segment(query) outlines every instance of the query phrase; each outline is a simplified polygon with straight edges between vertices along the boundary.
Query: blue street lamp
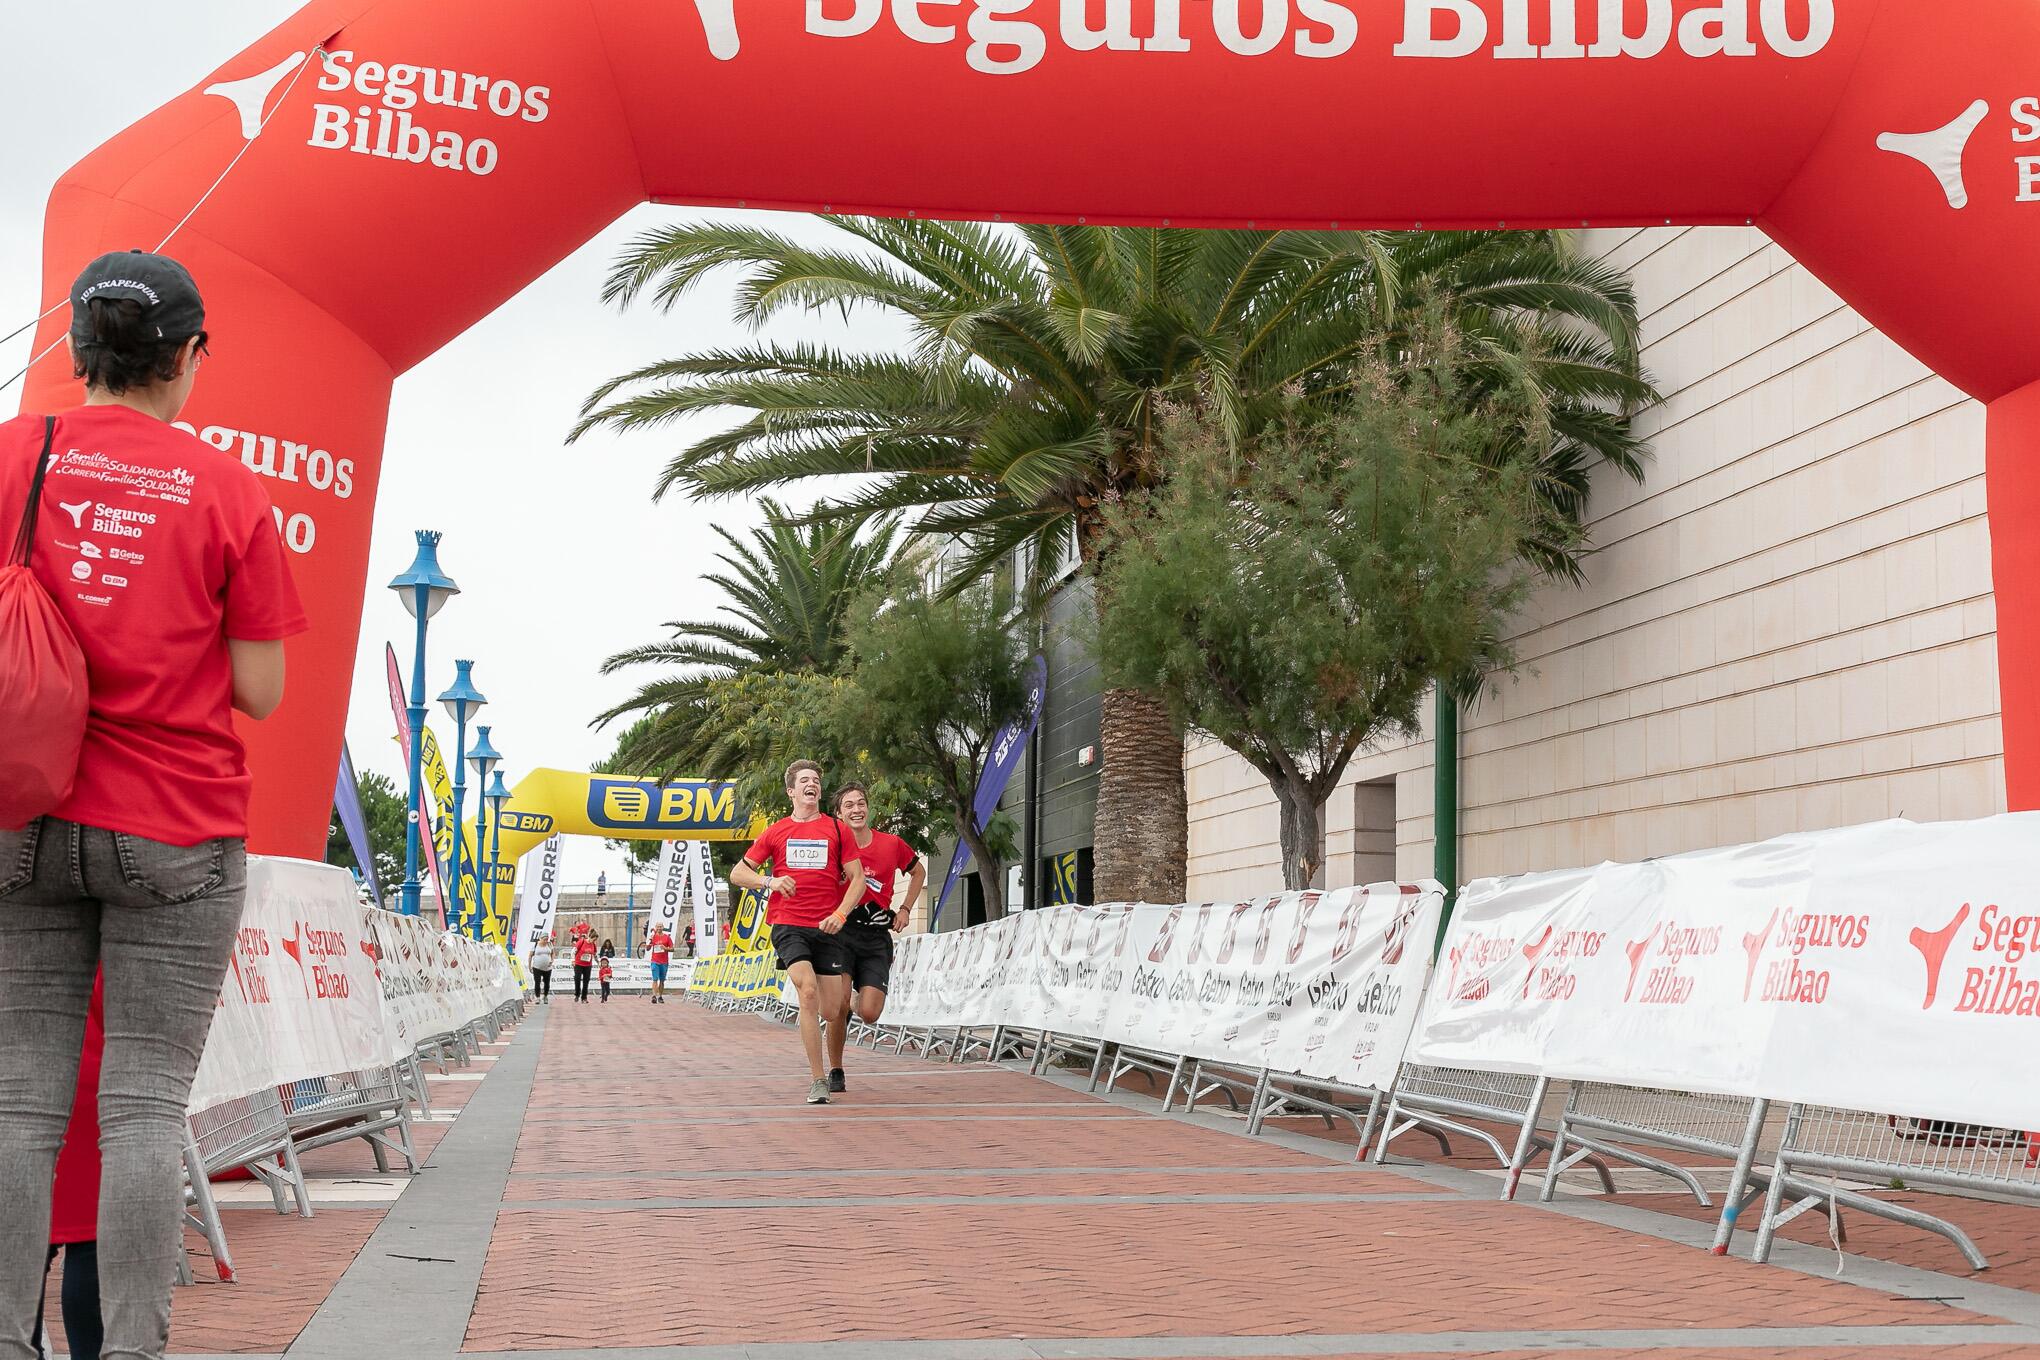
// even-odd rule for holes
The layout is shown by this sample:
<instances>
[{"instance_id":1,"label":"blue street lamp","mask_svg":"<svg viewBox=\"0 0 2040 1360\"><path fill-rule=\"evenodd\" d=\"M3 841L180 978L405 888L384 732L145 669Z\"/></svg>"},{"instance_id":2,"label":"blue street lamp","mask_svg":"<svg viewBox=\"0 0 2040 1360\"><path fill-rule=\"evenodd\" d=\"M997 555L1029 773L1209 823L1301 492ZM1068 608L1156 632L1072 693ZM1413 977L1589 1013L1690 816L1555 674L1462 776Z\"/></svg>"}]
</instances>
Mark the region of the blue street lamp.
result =
<instances>
[{"instance_id":1,"label":"blue street lamp","mask_svg":"<svg viewBox=\"0 0 2040 1360\"><path fill-rule=\"evenodd\" d=\"M456 681L438 699L457 726L457 742L454 763L452 826L453 893L456 905L468 901L462 892L463 874L471 871L476 857L465 853L462 821L466 783L466 724L486 703L486 699L473 686L471 676L473 661L456 660ZM479 905L478 885L469 885L475 889L473 896L478 911Z\"/></svg>"},{"instance_id":2,"label":"blue street lamp","mask_svg":"<svg viewBox=\"0 0 2040 1360\"><path fill-rule=\"evenodd\" d=\"M401 889L399 909L402 914L416 916L421 912L419 875L422 792L422 739L425 716L424 680L428 621L459 588L439 567L436 550L442 535L435 531L416 531L417 555L409 568L389 583L416 621L414 658L407 717L409 740L409 798L407 814L406 877Z\"/></svg>"},{"instance_id":3,"label":"blue street lamp","mask_svg":"<svg viewBox=\"0 0 2040 1360\"><path fill-rule=\"evenodd\" d=\"M503 867L500 860L500 835L503 806L511 796L501 771L496 770L484 796L492 809L493 821L489 859L489 869L493 901L495 887Z\"/></svg>"},{"instance_id":4,"label":"blue street lamp","mask_svg":"<svg viewBox=\"0 0 2040 1360\"><path fill-rule=\"evenodd\" d=\"M489 822L480 800L487 798L491 776L502 758L490 741L490 725L482 725L477 728L478 736L476 744L467 754L468 763L474 767L478 792L477 857L482 858ZM475 938L481 939L481 907L486 902L492 910L494 903L494 883L492 878L485 878L483 891L477 892L477 906Z\"/></svg>"}]
</instances>

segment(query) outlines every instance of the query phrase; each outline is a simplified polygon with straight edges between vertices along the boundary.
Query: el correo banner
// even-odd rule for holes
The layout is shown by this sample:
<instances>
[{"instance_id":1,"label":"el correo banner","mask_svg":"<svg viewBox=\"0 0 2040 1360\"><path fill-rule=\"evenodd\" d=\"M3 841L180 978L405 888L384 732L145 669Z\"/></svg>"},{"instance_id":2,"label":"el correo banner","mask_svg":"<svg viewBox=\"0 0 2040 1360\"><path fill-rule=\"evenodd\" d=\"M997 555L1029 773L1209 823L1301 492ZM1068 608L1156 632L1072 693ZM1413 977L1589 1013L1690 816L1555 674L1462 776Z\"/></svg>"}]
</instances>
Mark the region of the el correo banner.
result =
<instances>
[{"instance_id":1,"label":"el correo banner","mask_svg":"<svg viewBox=\"0 0 2040 1360\"><path fill-rule=\"evenodd\" d=\"M2028 1079L2040 1010L2040 813L1956 823L1886 822L1626 865L1475 882L1455 910L1411 1055L1414 1061L1825 1105L2021 1129L2040 1129L2040 1084Z\"/></svg>"},{"instance_id":2,"label":"el correo banner","mask_svg":"<svg viewBox=\"0 0 2040 1360\"><path fill-rule=\"evenodd\" d=\"M680 935L680 915L691 886L691 847L683 841L669 840L662 844L656 870L648 933L661 930L676 941Z\"/></svg>"},{"instance_id":3,"label":"el correo banner","mask_svg":"<svg viewBox=\"0 0 2040 1360\"><path fill-rule=\"evenodd\" d=\"M1065 906L1028 912L960 932L910 937L900 944L887 1021L912 1026L994 1025L1075 1033L1173 1054L1304 1075L1362 1088L1386 1089L1394 1079L1424 988L1444 894L1437 883L1287 893L1231 904Z\"/></svg>"},{"instance_id":4,"label":"el correo banner","mask_svg":"<svg viewBox=\"0 0 2040 1360\"><path fill-rule=\"evenodd\" d=\"M717 890L711 848L706 842L695 842L692 847L694 852L694 900L695 956L704 958L716 956L720 951L720 940L717 925Z\"/></svg>"},{"instance_id":5,"label":"el correo banner","mask_svg":"<svg viewBox=\"0 0 2040 1360\"><path fill-rule=\"evenodd\" d=\"M518 911L514 951L520 968L528 970L533 945L538 939L551 934L558 900L561 838L556 834L548 838L539 849L532 852L522 875L522 895Z\"/></svg>"}]
</instances>

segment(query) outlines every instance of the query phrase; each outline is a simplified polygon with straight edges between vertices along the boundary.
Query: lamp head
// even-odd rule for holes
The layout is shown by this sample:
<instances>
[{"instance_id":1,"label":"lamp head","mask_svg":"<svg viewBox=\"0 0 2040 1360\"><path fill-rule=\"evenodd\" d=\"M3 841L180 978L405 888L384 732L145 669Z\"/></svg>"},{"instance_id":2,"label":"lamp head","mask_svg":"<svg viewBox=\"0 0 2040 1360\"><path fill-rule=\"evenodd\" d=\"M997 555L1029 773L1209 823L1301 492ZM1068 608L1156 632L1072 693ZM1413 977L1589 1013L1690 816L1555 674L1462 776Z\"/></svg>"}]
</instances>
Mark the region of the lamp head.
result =
<instances>
[{"instance_id":1,"label":"lamp head","mask_svg":"<svg viewBox=\"0 0 2040 1360\"><path fill-rule=\"evenodd\" d=\"M491 726L483 725L477 728L477 739L469 749L468 758L475 769L479 782L486 787L491 773L501 760L501 755L493 746L490 739Z\"/></svg>"},{"instance_id":2,"label":"lamp head","mask_svg":"<svg viewBox=\"0 0 2040 1360\"><path fill-rule=\"evenodd\" d=\"M511 797L511 792L506 785L502 772L497 770L484 796L499 812L503 803Z\"/></svg>"},{"instance_id":3,"label":"lamp head","mask_svg":"<svg viewBox=\"0 0 2040 1360\"><path fill-rule=\"evenodd\" d=\"M458 660L456 681L439 698L450 718L461 725L467 722L488 701L472 684L471 673L474 662L470 660Z\"/></svg>"},{"instance_id":4,"label":"lamp head","mask_svg":"<svg viewBox=\"0 0 2040 1360\"><path fill-rule=\"evenodd\" d=\"M419 610L422 593L426 618L434 616L450 596L460 593L456 583L441 570L437 557L437 548L442 535L436 531L421 530L416 533L417 553L410 567L391 581L389 588L398 593L407 611L416 616Z\"/></svg>"}]
</instances>

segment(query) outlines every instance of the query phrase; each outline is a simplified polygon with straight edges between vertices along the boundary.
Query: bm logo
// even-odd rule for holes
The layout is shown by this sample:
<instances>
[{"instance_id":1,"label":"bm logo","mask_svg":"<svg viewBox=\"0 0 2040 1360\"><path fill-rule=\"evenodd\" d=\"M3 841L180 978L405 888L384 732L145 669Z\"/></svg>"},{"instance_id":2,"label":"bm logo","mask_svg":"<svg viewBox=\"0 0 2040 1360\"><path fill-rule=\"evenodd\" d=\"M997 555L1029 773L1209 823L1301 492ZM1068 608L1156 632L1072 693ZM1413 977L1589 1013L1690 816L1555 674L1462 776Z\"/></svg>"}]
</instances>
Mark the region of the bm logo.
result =
<instances>
[{"instance_id":1,"label":"bm logo","mask_svg":"<svg viewBox=\"0 0 2040 1360\"><path fill-rule=\"evenodd\" d=\"M739 825L736 791L734 784L681 781L662 786L650 781L597 778L590 780L587 809L589 821L607 829L638 830L708 830L733 829Z\"/></svg>"},{"instance_id":2,"label":"bm logo","mask_svg":"<svg viewBox=\"0 0 2040 1360\"><path fill-rule=\"evenodd\" d=\"M551 815L511 810L505 810L501 815L503 830L548 836L552 830L554 821Z\"/></svg>"}]
</instances>

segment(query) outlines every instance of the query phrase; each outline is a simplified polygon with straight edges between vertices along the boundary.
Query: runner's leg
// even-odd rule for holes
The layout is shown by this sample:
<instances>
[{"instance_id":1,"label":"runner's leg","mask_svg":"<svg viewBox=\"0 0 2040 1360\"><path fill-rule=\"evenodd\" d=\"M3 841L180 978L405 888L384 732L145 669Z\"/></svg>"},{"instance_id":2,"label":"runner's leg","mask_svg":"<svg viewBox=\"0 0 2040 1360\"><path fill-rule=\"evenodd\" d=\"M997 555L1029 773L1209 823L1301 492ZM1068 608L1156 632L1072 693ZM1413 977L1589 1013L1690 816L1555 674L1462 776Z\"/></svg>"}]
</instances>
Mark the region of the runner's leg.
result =
<instances>
[{"instance_id":1,"label":"runner's leg","mask_svg":"<svg viewBox=\"0 0 2040 1360\"><path fill-rule=\"evenodd\" d=\"M822 978L830 997L828 1004L829 1029L827 1034L828 1066L831 1071L841 1070L843 1063L851 1006L851 978L847 975Z\"/></svg>"},{"instance_id":2,"label":"runner's leg","mask_svg":"<svg viewBox=\"0 0 2040 1360\"><path fill-rule=\"evenodd\" d=\"M814 1080L825 1079L823 1044L820 1026L821 1010L825 1002L824 993L811 962L805 959L796 961L787 968L787 977L794 987L799 1000L798 1029Z\"/></svg>"}]
</instances>

